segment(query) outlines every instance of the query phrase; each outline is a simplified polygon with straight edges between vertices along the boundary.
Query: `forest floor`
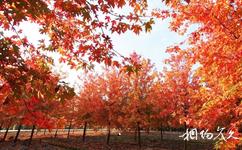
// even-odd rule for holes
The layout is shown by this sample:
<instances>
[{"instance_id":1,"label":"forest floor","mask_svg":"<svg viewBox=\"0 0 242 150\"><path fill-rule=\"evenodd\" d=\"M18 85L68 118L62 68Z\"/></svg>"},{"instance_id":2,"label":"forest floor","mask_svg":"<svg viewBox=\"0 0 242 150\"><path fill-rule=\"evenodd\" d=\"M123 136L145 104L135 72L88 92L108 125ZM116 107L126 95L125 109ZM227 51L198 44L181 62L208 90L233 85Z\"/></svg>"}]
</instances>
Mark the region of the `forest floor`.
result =
<instances>
[{"instance_id":1,"label":"forest floor","mask_svg":"<svg viewBox=\"0 0 242 150\"><path fill-rule=\"evenodd\" d=\"M134 133L128 132L122 132L120 136L118 136L118 131L112 132L109 145L106 144L106 131L98 131L88 130L86 134L86 141L84 144L82 141L82 131L71 131L69 139L67 136L67 130L63 131L58 131L58 137L54 138L55 131L50 132L46 131L46 134L42 131L34 134L33 140L29 147L29 141L30 131L22 131L19 136L19 140L14 145L13 141L16 131L9 132L5 142L0 142L0 150L184 150L184 140L178 137L183 133L175 132L164 132L162 142L160 139L160 132L149 132L151 133L143 132L141 134L141 149L137 143L137 137L135 141ZM188 141L187 146L187 150L209 150L213 149L213 141L196 140L194 141ZM4 132L0 132L0 138L2 139Z\"/></svg>"}]
</instances>

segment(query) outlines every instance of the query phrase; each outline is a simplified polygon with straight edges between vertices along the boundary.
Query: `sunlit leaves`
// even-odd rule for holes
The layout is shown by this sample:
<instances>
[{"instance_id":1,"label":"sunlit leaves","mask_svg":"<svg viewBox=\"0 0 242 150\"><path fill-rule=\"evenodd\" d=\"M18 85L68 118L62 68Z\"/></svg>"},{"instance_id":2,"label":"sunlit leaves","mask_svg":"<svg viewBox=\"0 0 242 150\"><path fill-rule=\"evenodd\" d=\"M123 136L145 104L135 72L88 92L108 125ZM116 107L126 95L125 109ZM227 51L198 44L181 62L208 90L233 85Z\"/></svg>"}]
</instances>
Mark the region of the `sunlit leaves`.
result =
<instances>
[{"instance_id":1,"label":"sunlit leaves","mask_svg":"<svg viewBox=\"0 0 242 150\"><path fill-rule=\"evenodd\" d=\"M200 103L203 104L201 108L196 109L194 116L195 117L197 111L198 117L192 123L201 127L213 129L218 125L239 128L239 124L241 124L240 117L242 117L234 114L240 107L236 102L242 95L237 93L242 91L238 87L241 83L239 77L241 73L241 61L237 58L241 57L241 45L238 39L239 39L241 32L238 28L239 22L238 23L239 15L237 10L237 6L241 5L241 1L234 1L230 2L226 1L215 1L211 2L205 1L165 1L172 10L167 17L171 17L172 19L170 26L171 30L183 34L190 30L192 25L197 26L185 41L190 46L185 46L186 44L182 43L173 47L168 48L167 52L171 53L171 57L167 62L174 68L178 62L191 67L188 71L196 72L189 78L196 79L199 91L194 91L192 96L200 99ZM234 140L227 143L222 143L218 144L220 148L225 149L234 148L238 141ZM161 11L155 10L153 15L159 18L163 15ZM195 66L196 64L200 64L194 71L191 66ZM174 73L177 70L171 69ZM182 49L183 46L187 47Z\"/></svg>"}]
</instances>

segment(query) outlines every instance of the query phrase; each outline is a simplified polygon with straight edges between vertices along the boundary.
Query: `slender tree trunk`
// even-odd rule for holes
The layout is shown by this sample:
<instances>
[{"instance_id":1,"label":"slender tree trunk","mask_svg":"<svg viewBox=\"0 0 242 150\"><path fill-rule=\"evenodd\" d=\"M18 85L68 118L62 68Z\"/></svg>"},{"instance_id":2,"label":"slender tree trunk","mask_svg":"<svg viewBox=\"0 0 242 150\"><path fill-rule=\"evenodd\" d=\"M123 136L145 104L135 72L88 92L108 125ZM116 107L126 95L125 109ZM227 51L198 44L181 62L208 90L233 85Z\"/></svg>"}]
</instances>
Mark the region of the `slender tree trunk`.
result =
<instances>
[{"instance_id":1,"label":"slender tree trunk","mask_svg":"<svg viewBox=\"0 0 242 150\"><path fill-rule=\"evenodd\" d=\"M69 139L70 135L70 133L72 122L70 121L68 132L67 138Z\"/></svg>"},{"instance_id":2,"label":"slender tree trunk","mask_svg":"<svg viewBox=\"0 0 242 150\"><path fill-rule=\"evenodd\" d=\"M58 129L57 127L54 137L55 139L57 137Z\"/></svg>"},{"instance_id":3,"label":"slender tree trunk","mask_svg":"<svg viewBox=\"0 0 242 150\"><path fill-rule=\"evenodd\" d=\"M46 135L46 129L44 129L44 135Z\"/></svg>"},{"instance_id":4,"label":"slender tree trunk","mask_svg":"<svg viewBox=\"0 0 242 150\"><path fill-rule=\"evenodd\" d=\"M1 132L2 128L4 122L2 122L0 126L0 130Z\"/></svg>"},{"instance_id":5,"label":"slender tree trunk","mask_svg":"<svg viewBox=\"0 0 242 150\"><path fill-rule=\"evenodd\" d=\"M5 141L6 138L10 127L10 125L9 125L6 130L3 138L2 141Z\"/></svg>"},{"instance_id":6,"label":"slender tree trunk","mask_svg":"<svg viewBox=\"0 0 242 150\"><path fill-rule=\"evenodd\" d=\"M164 140L163 139L163 126L161 122L160 127L160 141Z\"/></svg>"},{"instance_id":7,"label":"slender tree trunk","mask_svg":"<svg viewBox=\"0 0 242 150\"><path fill-rule=\"evenodd\" d=\"M107 144L108 145L109 145L111 132L111 127L110 126L111 124L109 120L108 126L108 130L107 141L106 140Z\"/></svg>"},{"instance_id":8,"label":"slender tree trunk","mask_svg":"<svg viewBox=\"0 0 242 150\"><path fill-rule=\"evenodd\" d=\"M19 134L20 134L20 131L22 127L21 123L18 127L18 130L15 137L14 142L15 144L17 142Z\"/></svg>"},{"instance_id":9,"label":"slender tree trunk","mask_svg":"<svg viewBox=\"0 0 242 150\"><path fill-rule=\"evenodd\" d=\"M3 138L2 141L5 141L6 138L10 127L12 123L12 120L10 120L10 121L7 128Z\"/></svg>"},{"instance_id":10,"label":"slender tree trunk","mask_svg":"<svg viewBox=\"0 0 242 150\"><path fill-rule=\"evenodd\" d=\"M187 140L184 140L184 150L187 150ZM185 131L186 133L187 128L186 121L184 124Z\"/></svg>"},{"instance_id":11,"label":"slender tree trunk","mask_svg":"<svg viewBox=\"0 0 242 150\"><path fill-rule=\"evenodd\" d=\"M87 122L84 123L83 136L83 140L82 138L83 142L85 142L86 134Z\"/></svg>"},{"instance_id":12,"label":"slender tree trunk","mask_svg":"<svg viewBox=\"0 0 242 150\"><path fill-rule=\"evenodd\" d=\"M35 128L35 125L33 125L30 138L29 141L29 145L31 145L32 140Z\"/></svg>"},{"instance_id":13,"label":"slender tree trunk","mask_svg":"<svg viewBox=\"0 0 242 150\"><path fill-rule=\"evenodd\" d=\"M147 132L149 135L150 133L150 127L148 127Z\"/></svg>"},{"instance_id":14,"label":"slender tree trunk","mask_svg":"<svg viewBox=\"0 0 242 150\"><path fill-rule=\"evenodd\" d=\"M140 148L141 146L141 138L140 127L140 123L138 121L137 125L138 135L138 144Z\"/></svg>"},{"instance_id":15,"label":"slender tree trunk","mask_svg":"<svg viewBox=\"0 0 242 150\"><path fill-rule=\"evenodd\" d=\"M135 128L134 135L134 139L136 143L137 141L137 128Z\"/></svg>"}]
</instances>

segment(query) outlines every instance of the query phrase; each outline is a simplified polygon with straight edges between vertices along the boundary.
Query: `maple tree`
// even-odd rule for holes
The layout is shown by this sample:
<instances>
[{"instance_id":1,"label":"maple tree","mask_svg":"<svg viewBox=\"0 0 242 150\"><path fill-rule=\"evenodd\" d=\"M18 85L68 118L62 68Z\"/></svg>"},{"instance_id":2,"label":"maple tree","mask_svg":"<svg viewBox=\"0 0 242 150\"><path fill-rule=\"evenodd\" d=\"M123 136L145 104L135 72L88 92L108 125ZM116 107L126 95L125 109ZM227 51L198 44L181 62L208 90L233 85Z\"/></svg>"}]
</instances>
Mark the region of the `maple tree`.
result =
<instances>
[{"instance_id":1,"label":"maple tree","mask_svg":"<svg viewBox=\"0 0 242 150\"><path fill-rule=\"evenodd\" d=\"M100 92L98 88L97 77L92 74L87 74L87 76L83 84L83 87L78 96L77 105L77 111L76 120L78 125L82 124L84 128L83 133L83 142L85 142L86 136L86 132L87 126L96 127L102 125L102 123L101 123L103 119L101 113L102 108L103 110L103 102L101 101Z\"/></svg>"},{"instance_id":2,"label":"maple tree","mask_svg":"<svg viewBox=\"0 0 242 150\"><path fill-rule=\"evenodd\" d=\"M117 61L112 62L112 57L117 55L112 44L108 33L116 32L120 34L130 30L137 34L141 31L143 25L146 31L150 30L153 20L140 19L140 17L145 15L144 9L147 5L146 1L128 1L65 1L60 0L54 1L30 1L26 0L16 1L0 1L0 16L1 20L0 25L3 30L1 33L1 77L3 77L4 87L1 102L7 103L6 96L6 87L10 84L13 95L16 99L12 99L13 105L17 105L18 101L22 101L20 107L13 106L12 116L15 116L25 114L23 121L27 124L38 121L33 118L33 111L37 115L42 118L40 124L44 124L45 128L46 123L43 122L50 112L46 111L45 115L41 112L36 112L35 108L44 107L48 107L47 99L59 99L56 97L45 97L45 95L53 94L53 89L36 87L40 85L43 79L43 86L48 87L47 82L57 84L58 79L52 78L46 66L52 64L52 60L42 51L51 51L58 52L62 56L60 61L65 62L76 68L77 64L84 68L90 63L94 61L103 62L108 65L112 65L120 66ZM49 43L42 39L38 44L38 48L29 42L27 37L23 37L21 28L18 27L23 21L28 21L39 25L39 32L48 36ZM120 15L115 13L114 9L124 7L127 3L134 10L126 15ZM26 84L26 92L30 95L19 95L22 91ZM87 56L89 61L82 59ZM100 13L105 15L99 17ZM6 32L12 31L10 35ZM29 81L32 83L24 84ZM46 77L42 75L47 73ZM52 79L46 79L50 77Z\"/></svg>"},{"instance_id":3,"label":"maple tree","mask_svg":"<svg viewBox=\"0 0 242 150\"><path fill-rule=\"evenodd\" d=\"M1 70L0 68L1 75L1 89L2 87L1 94L1 120L4 124L4 122L11 122L8 124L19 124L18 133L16 134L15 143L18 136L22 125L26 125L28 126L33 125L39 128L51 128L53 122L51 121L52 117L48 115L52 109L50 108L53 107L53 101L56 101L70 97L74 94L72 89L62 85L58 85L59 80L57 76L52 74L49 68L42 57L33 57L29 60L28 58L24 60L20 57L19 53L19 49L15 45L15 41L11 41L11 39L6 40L2 39L1 44L2 51L1 56ZM13 42L11 46L6 45L7 42ZM14 51L16 54L6 53L9 51ZM19 58L15 58L16 55L19 55ZM10 126L6 124L7 129Z\"/></svg>"},{"instance_id":4,"label":"maple tree","mask_svg":"<svg viewBox=\"0 0 242 150\"><path fill-rule=\"evenodd\" d=\"M126 79L125 73L119 73L118 69L111 68L113 69L106 69L102 75L96 75L90 74L87 79L84 83L83 89L81 91L79 95L78 113L77 117L84 125L83 141L85 141L86 124L93 127L107 127L108 129L107 143L108 145L111 133L111 128L125 128L125 122L123 121L125 112L124 108L125 104L125 91L127 92L128 87L125 83Z\"/></svg>"},{"instance_id":5,"label":"maple tree","mask_svg":"<svg viewBox=\"0 0 242 150\"><path fill-rule=\"evenodd\" d=\"M198 90L197 95L203 103L201 103L202 107L197 112L199 117L193 122L199 127L205 127L213 130L218 125L230 128L238 132L238 129L241 125L241 77L240 79L241 71L241 28L240 30L241 23L240 19L241 5L241 1L236 0L234 1L195 1L186 1L185 3L181 1L168 1L167 5L173 10L169 11L155 10L153 15L163 19L169 17L173 18L170 24L170 29L181 34L186 33L190 26L194 24L198 26L194 31L189 34L189 38L184 42L168 49L168 52L173 54L174 57L187 59L185 63L190 65L199 64L198 68L196 70L193 78L196 78L201 86ZM224 149L234 149L240 140L231 140L220 147ZM185 44L189 44L189 47L185 48L180 48Z\"/></svg>"},{"instance_id":6,"label":"maple tree","mask_svg":"<svg viewBox=\"0 0 242 150\"><path fill-rule=\"evenodd\" d=\"M24 44L30 54L37 53L44 50L59 52L62 56L60 60L63 62L67 62L73 67L87 67L92 61L103 62L108 65L114 65L119 66L118 61L112 61L112 58L116 55L120 54L114 50L109 34L114 33L114 32L120 34L130 30L137 34L143 30L149 31L154 21L149 18L147 20L145 9L147 8L147 4L146 0L138 1L133 0L129 1L122 0L118 1L113 0L103 1L105 0L91 1L66 1L62 0L50 1L31 1L27 0L15 1L7 1L5 0L1 2L0 13L1 21L1 27L5 30L13 30L17 36L21 35L21 31L16 29L22 21L29 21L38 24L40 28L39 30L41 34L46 34L49 38L49 45L43 39L39 43L39 47L35 48L34 45L28 42L27 37L18 41L23 44ZM128 5L133 10L127 14L119 14L114 11ZM89 60L85 60L83 56L87 57Z\"/></svg>"},{"instance_id":7,"label":"maple tree","mask_svg":"<svg viewBox=\"0 0 242 150\"><path fill-rule=\"evenodd\" d=\"M99 88L102 94L102 100L104 101L103 116L104 118L105 116L105 123L108 128L108 132L107 143L109 143L111 128L122 129L128 128L127 127L126 117L127 111L127 106L129 102L129 97L128 97L130 90L127 75L114 68L110 68L112 69L106 69L105 74L98 78L99 82L100 88Z\"/></svg>"},{"instance_id":8,"label":"maple tree","mask_svg":"<svg viewBox=\"0 0 242 150\"><path fill-rule=\"evenodd\" d=\"M155 80L157 80L158 74L154 69L153 67L154 67L149 60L142 58L138 54L134 53L130 56L132 64L133 63L137 67L133 68L132 72L128 71L128 76L125 78L128 78L128 84L127 86L129 87L126 108L129 112L125 114L126 120L125 118L125 122L127 122L128 128L131 128L137 130L138 134L138 140L139 146L141 145L140 132L140 128L144 128L148 130L151 126L152 115L154 114L154 99L152 99L153 93L154 95L152 88L155 83Z\"/></svg>"}]
</instances>

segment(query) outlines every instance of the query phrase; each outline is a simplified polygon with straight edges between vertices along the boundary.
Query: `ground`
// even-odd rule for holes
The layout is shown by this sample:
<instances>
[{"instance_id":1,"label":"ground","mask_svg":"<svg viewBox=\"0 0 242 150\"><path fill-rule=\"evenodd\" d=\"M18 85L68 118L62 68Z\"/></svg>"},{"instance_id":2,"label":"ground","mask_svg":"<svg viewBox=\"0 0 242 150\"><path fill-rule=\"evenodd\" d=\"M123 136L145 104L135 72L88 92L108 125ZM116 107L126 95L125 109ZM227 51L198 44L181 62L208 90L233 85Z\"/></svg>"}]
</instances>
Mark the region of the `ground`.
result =
<instances>
[{"instance_id":1,"label":"ground","mask_svg":"<svg viewBox=\"0 0 242 150\"><path fill-rule=\"evenodd\" d=\"M19 138L18 142L14 145L13 140L16 132L9 132L6 142L0 142L0 150L125 150L123 149L130 150L183 150L184 148L184 140L178 136L183 133L175 132L164 132L164 138L161 142L160 137L160 132L153 131L149 133L143 132L141 134L141 149L138 145L133 132L123 132L119 137L117 132L112 132L109 146L106 143L106 131L98 131L88 130L87 133L86 141L84 144L82 141L82 131L78 130L72 131L71 130L69 140L67 137L67 130L63 131L59 131L57 138L54 138L55 130L49 132L47 131L44 135L44 131L39 132L34 134L34 139L29 147L29 141L30 131L21 132ZM187 150L208 150L212 149L213 145L212 141L206 141L198 140L196 141L189 141L187 145ZM0 134L0 138L2 138L4 134L2 131Z\"/></svg>"}]
</instances>

